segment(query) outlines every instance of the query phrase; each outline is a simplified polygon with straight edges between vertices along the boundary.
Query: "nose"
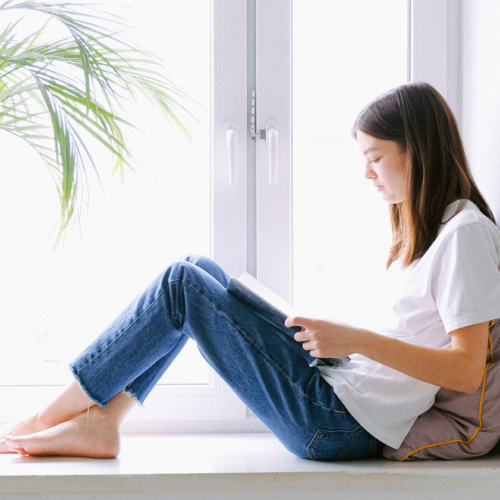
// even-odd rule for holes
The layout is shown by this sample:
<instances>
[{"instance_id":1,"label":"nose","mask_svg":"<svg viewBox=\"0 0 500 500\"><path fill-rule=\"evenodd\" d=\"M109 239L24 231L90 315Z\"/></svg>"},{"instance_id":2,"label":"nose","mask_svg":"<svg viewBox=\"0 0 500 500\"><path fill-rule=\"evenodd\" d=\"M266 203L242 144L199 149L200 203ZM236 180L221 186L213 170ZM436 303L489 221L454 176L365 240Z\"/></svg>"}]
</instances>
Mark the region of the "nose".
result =
<instances>
[{"instance_id":1,"label":"nose","mask_svg":"<svg viewBox=\"0 0 500 500\"><path fill-rule=\"evenodd\" d=\"M365 171L364 176L367 180L368 179L375 177L375 173L373 169L371 168L371 164L369 160L367 160L365 167Z\"/></svg>"}]
</instances>

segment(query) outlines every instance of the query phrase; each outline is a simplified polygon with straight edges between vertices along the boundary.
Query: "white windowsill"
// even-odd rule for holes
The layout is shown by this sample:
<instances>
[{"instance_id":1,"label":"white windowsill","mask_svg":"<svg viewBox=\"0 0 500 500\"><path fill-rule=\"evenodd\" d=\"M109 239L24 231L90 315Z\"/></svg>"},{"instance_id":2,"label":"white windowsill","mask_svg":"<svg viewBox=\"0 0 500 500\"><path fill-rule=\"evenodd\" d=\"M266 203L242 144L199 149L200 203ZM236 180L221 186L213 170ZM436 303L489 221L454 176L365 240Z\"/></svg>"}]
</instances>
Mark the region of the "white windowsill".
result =
<instances>
[{"instance_id":1,"label":"white windowsill","mask_svg":"<svg viewBox=\"0 0 500 500\"><path fill-rule=\"evenodd\" d=\"M353 498L379 498L374 492L384 492L384 497L401 498L401 490L425 489L436 494L436 498L447 498L445 492L454 493L450 498L461 498L459 491L471 495L473 490L481 489L481 498L497 498L500 490L500 454L496 452L481 458L461 461L437 461L401 463L378 459L347 462L315 462L293 456L271 433L249 433L245 434L205 434L146 436L124 436L119 459L103 460L60 457L23 457L11 454L0 455L0 499L12 495L45 495L49 498L62 498L70 494L78 494L76 498L98 498L105 494L120 493L138 498L157 498L159 493L171 493L168 498L184 498L181 493L190 493L189 498L224 498L223 492L241 493L237 498L243 498L252 491L259 498L267 498L280 492L288 499L305 497L312 489L317 493L316 498L331 498L332 492L347 491L356 492Z\"/></svg>"}]
</instances>

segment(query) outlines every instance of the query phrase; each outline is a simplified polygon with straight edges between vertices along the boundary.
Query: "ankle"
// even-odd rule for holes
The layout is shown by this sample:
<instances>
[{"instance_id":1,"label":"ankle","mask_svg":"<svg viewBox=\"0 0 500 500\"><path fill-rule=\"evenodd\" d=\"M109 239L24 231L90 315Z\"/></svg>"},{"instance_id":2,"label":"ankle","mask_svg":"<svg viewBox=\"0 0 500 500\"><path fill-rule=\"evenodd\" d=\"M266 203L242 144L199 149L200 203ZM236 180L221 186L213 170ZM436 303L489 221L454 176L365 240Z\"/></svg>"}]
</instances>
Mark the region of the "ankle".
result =
<instances>
[{"instance_id":1,"label":"ankle","mask_svg":"<svg viewBox=\"0 0 500 500\"><path fill-rule=\"evenodd\" d=\"M51 416L50 413L45 412L41 410L33 416L35 427L37 428L37 432L51 428L61 423L66 420L59 418L54 418L54 415Z\"/></svg>"},{"instance_id":2,"label":"ankle","mask_svg":"<svg viewBox=\"0 0 500 500\"><path fill-rule=\"evenodd\" d=\"M108 429L114 429L118 430L120 425L119 415L114 411L110 408L106 407L100 407L96 406L90 408L89 412L83 412L84 417L91 421L98 422L100 426L106 427Z\"/></svg>"},{"instance_id":3,"label":"ankle","mask_svg":"<svg viewBox=\"0 0 500 500\"><path fill-rule=\"evenodd\" d=\"M48 428L53 427L54 424L52 425L47 421L42 412L38 412L31 418L33 418L34 426L37 432L48 429Z\"/></svg>"}]
</instances>

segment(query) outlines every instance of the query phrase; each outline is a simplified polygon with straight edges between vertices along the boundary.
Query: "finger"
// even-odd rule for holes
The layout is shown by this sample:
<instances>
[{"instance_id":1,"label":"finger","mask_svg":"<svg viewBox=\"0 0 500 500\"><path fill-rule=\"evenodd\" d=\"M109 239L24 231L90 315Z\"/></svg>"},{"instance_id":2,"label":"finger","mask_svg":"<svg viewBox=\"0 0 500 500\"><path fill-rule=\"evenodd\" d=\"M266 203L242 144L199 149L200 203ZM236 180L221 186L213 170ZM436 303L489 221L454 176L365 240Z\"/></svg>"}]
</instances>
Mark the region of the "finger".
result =
<instances>
[{"instance_id":1,"label":"finger","mask_svg":"<svg viewBox=\"0 0 500 500\"><path fill-rule=\"evenodd\" d=\"M285 326L289 327L289 328L293 326L302 326L307 328L308 325L311 325L312 321L313 321L312 318L303 317L297 316L291 316L286 318L285 322Z\"/></svg>"},{"instance_id":2,"label":"finger","mask_svg":"<svg viewBox=\"0 0 500 500\"><path fill-rule=\"evenodd\" d=\"M305 330L304 330L300 332L296 332L294 335L294 340L298 341L299 342L307 340L307 337L305 333L304 334Z\"/></svg>"},{"instance_id":3,"label":"finger","mask_svg":"<svg viewBox=\"0 0 500 500\"><path fill-rule=\"evenodd\" d=\"M302 331L294 333L294 340L301 342L311 340L311 332L308 330L304 328L303 327Z\"/></svg>"},{"instance_id":4,"label":"finger","mask_svg":"<svg viewBox=\"0 0 500 500\"><path fill-rule=\"evenodd\" d=\"M310 341L307 341L303 343L302 346L303 349L306 350L310 351L315 349L315 347L314 343Z\"/></svg>"}]
</instances>

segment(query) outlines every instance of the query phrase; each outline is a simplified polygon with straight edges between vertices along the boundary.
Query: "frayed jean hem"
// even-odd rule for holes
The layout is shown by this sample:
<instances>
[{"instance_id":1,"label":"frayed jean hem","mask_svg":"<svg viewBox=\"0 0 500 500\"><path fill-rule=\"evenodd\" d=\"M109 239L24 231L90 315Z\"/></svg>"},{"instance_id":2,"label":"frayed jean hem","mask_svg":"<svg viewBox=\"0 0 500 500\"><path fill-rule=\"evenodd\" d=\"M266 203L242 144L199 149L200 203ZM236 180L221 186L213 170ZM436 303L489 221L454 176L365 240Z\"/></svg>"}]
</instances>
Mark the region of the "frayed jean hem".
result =
<instances>
[{"instance_id":1,"label":"frayed jean hem","mask_svg":"<svg viewBox=\"0 0 500 500\"><path fill-rule=\"evenodd\" d=\"M75 368L70 364L68 365L75 379L78 383L80 388L85 395L93 402L100 407L106 407L109 401L103 402L98 401L95 397L91 395L84 385L82 381Z\"/></svg>"},{"instance_id":2,"label":"frayed jean hem","mask_svg":"<svg viewBox=\"0 0 500 500\"><path fill-rule=\"evenodd\" d=\"M143 401L139 400L138 396L132 391L128 389L124 389L122 392L128 396L129 398L131 397L136 400L136 401L140 407L144 407Z\"/></svg>"}]
</instances>

